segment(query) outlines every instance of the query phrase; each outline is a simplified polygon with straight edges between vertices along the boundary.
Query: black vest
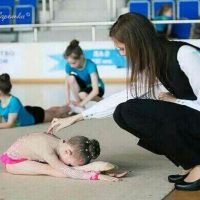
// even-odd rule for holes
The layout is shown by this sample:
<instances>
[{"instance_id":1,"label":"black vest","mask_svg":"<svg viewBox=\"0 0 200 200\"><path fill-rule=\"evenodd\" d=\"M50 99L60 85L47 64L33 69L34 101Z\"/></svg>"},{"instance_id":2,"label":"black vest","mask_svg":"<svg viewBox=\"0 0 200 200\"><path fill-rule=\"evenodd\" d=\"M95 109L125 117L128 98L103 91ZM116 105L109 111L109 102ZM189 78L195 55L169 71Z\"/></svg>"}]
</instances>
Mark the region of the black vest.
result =
<instances>
[{"instance_id":1,"label":"black vest","mask_svg":"<svg viewBox=\"0 0 200 200\"><path fill-rule=\"evenodd\" d=\"M188 78L185 74L181 69L177 59L177 55L179 48L183 46L184 45L188 45L200 50L199 48L184 42L181 42L171 41L166 43L165 46L165 61L164 61L167 67L167 73L164 73L161 65L161 72L159 76L158 77L161 83L165 86L167 90L171 93L177 98L189 100L196 100L197 98L193 91Z\"/></svg>"}]
</instances>

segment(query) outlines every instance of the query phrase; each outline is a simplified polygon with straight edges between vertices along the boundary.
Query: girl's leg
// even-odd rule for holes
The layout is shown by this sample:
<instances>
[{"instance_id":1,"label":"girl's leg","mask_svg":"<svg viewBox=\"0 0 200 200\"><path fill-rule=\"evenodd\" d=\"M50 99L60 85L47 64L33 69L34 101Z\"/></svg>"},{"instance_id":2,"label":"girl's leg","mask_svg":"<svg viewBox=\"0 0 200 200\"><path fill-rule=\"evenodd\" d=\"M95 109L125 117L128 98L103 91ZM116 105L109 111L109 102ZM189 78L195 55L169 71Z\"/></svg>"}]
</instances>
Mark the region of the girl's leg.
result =
<instances>
[{"instance_id":1,"label":"girl's leg","mask_svg":"<svg viewBox=\"0 0 200 200\"><path fill-rule=\"evenodd\" d=\"M77 102L80 102L79 94L80 88L77 82L75 77L71 75L70 75L68 79L68 82L71 87L74 97Z\"/></svg>"},{"instance_id":2,"label":"girl's leg","mask_svg":"<svg viewBox=\"0 0 200 200\"><path fill-rule=\"evenodd\" d=\"M97 102L101 101L103 98L98 96L96 96L96 98L95 96L93 100Z\"/></svg>"},{"instance_id":3,"label":"girl's leg","mask_svg":"<svg viewBox=\"0 0 200 200\"><path fill-rule=\"evenodd\" d=\"M117 124L122 128L126 130L141 139L138 144L144 148L157 154L165 155L169 159L177 166L181 165L186 170L193 168L195 166L200 164L200 159L199 155L200 149L200 136L199 132L200 116L200 112L199 112L188 107L172 103L162 101L139 99L133 99L118 105L114 113L114 118Z\"/></svg>"},{"instance_id":4,"label":"girl's leg","mask_svg":"<svg viewBox=\"0 0 200 200\"><path fill-rule=\"evenodd\" d=\"M67 117L70 110L70 107L66 106L61 106L63 107L52 107L46 110L45 111L45 115L44 122L50 122L54 119L52 118L62 118Z\"/></svg>"},{"instance_id":5,"label":"girl's leg","mask_svg":"<svg viewBox=\"0 0 200 200\"><path fill-rule=\"evenodd\" d=\"M65 175L59 172L58 172L50 166L51 165L41 163L34 161L25 161L15 164L7 164L6 167L7 172L12 173L10 174L27 175L47 175L57 177L66 177Z\"/></svg>"}]
</instances>

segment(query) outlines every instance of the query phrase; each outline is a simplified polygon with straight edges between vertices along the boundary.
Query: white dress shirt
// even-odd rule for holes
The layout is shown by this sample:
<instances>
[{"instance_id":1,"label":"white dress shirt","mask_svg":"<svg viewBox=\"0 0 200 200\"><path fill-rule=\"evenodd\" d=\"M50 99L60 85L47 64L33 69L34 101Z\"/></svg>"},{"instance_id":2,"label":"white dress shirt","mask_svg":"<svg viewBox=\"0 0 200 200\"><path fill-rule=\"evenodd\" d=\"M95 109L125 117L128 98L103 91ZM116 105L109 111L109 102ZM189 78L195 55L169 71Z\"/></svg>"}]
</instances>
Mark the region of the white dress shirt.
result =
<instances>
[{"instance_id":1,"label":"white dress shirt","mask_svg":"<svg viewBox=\"0 0 200 200\"><path fill-rule=\"evenodd\" d=\"M178 104L184 105L200 111L200 52L194 48L188 45L183 45L178 51L177 58L181 69L185 74L188 78L191 86L194 92L198 99L194 101L181 99L177 99L176 102ZM125 90L118 93L116 93L106 98L94 105L90 108L82 112L82 114L84 119L99 118L111 117L117 105L128 100L129 99L133 99L134 97L134 93L133 91L131 96L130 91ZM159 86L160 87L156 88L156 96L162 91L166 91L166 89L159 82ZM145 96L145 92L141 90L138 96L138 97L142 97Z\"/></svg>"},{"instance_id":2,"label":"white dress shirt","mask_svg":"<svg viewBox=\"0 0 200 200\"><path fill-rule=\"evenodd\" d=\"M188 78L191 86L195 95L197 96L197 100L190 100L178 99L177 98L176 103L190 107L199 111L200 111L200 52L194 48L188 45L184 45L179 49L177 57L181 70L183 71Z\"/></svg>"}]
</instances>

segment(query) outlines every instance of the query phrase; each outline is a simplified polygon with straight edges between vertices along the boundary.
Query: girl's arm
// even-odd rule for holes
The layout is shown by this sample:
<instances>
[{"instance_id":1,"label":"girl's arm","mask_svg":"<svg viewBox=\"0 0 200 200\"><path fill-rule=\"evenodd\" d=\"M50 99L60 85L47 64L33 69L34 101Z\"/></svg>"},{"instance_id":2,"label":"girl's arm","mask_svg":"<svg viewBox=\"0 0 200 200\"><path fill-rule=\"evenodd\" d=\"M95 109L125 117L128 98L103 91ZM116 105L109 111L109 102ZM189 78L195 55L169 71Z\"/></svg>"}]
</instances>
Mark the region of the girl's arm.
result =
<instances>
[{"instance_id":1,"label":"girl's arm","mask_svg":"<svg viewBox=\"0 0 200 200\"><path fill-rule=\"evenodd\" d=\"M94 180L100 180L113 181L117 181L120 179L113 177L111 177L106 175L102 175L98 172L94 172L94 171L89 172L73 169L73 168L66 165L58 159L58 158L56 154L52 152L52 153L47 154L45 157L45 161L53 168L59 172L65 175L70 178L77 179Z\"/></svg>"},{"instance_id":2,"label":"girl's arm","mask_svg":"<svg viewBox=\"0 0 200 200\"><path fill-rule=\"evenodd\" d=\"M88 171L99 171L101 172L110 171L116 168L116 166L108 162L100 161L95 161L93 162L92 162L88 164L81 166L72 167L75 168L73 169Z\"/></svg>"},{"instance_id":3,"label":"girl's arm","mask_svg":"<svg viewBox=\"0 0 200 200\"><path fill-rule=\"evenodd\" d=\"M96 72L92 72L94 73L90 74L92 86L92 90L85 99L80 102L79 105L80 106L82 107L91 100L99 94L98 79L97 73Z\"/></svg>"},{"instance_id":4,"label":"girl's arm","mask_svg":"<svg viewBox=\"0 0 200 200\"><path fill-rule=\"evenodd\" d=\"M4 129L13 127L15 124L17 117L18 114L16 113L10 113L8 116L8 121L6 122L0 123L0 129Z\"/></svg>"},{"instance_id":5,"label":"girl's arm","mask_svg":"<svg viewBox=\"0 0 200 200\"><path fill-rule=\"evenodd\" d=\"M70 103L70 87L68 81L69 76L67 73L65 82L66 90L66 104L69 105Z\"/></svg>"}]
</instances>

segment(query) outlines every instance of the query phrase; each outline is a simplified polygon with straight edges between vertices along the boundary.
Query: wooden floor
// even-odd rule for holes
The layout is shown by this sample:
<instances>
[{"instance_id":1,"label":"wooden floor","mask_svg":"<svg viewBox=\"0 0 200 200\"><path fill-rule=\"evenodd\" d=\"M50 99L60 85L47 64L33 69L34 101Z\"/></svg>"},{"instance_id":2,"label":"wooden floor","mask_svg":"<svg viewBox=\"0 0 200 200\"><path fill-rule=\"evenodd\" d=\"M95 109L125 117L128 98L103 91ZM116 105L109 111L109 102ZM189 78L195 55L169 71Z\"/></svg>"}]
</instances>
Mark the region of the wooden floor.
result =
<instances>
[{"instance_id":1,"label":"wooden floor","mask_svg":"<svg viewBox=\"0 0 200 200\"><path fill-rule=\"evenodd\" d=\"M163 200L200 200L200 191L194 192L190 192L180 191L174 190L168 194Z\"/></svg>"}]
</instances>

